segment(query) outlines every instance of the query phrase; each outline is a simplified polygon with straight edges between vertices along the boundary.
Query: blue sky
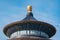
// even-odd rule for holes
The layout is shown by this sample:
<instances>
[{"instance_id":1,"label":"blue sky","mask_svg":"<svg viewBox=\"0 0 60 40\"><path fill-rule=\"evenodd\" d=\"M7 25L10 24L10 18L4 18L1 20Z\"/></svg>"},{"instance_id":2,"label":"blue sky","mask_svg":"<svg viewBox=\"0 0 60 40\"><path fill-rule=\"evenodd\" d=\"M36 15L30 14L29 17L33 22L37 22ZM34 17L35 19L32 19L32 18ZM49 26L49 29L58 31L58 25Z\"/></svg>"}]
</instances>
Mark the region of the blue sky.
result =
<instances>
[{"instance_id":1,"label":"blue sky","mask_svg":"<svg viewBox=\"0 0 60 40\"><path fill-rule=\"evenodd\" d=\"M37 20L46 22L51 24L54 25L57 31L55 35L55 37L54 35L51 39L55 40L59 40L60 38L60 14L59 10L60 12L59 3L60 5L59 0L0 0L0 40L6 40L8 38L4 35L3 30L4 26L5 26L10 23L21 20L26 16L27 12L27 7L28 5L32 5L33 9L33 12L34 16Z\"/></svg>"}]
</instances>

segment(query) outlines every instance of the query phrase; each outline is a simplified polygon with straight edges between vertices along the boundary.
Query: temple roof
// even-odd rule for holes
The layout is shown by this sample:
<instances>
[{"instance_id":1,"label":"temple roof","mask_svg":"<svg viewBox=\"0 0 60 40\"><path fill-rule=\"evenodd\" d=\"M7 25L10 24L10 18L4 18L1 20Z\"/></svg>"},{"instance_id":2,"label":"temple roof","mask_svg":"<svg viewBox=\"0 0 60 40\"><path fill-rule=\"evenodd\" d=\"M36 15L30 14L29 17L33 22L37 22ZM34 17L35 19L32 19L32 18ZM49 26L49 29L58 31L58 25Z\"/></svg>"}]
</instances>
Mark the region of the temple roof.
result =
<instances>
[{"instance_id":1,"label":"temple roof","mask_svg":"<svg viewBox=\"0 0 60 40\"><path fill-rule=\"evenodd\" d=\"M26 24L27 25L27 23L31 23L33 25L34 23L35 25L41 25L41 26L39 26L41 28L41 30L47 32L48 35L49 35L49 38L52 37L56 33L56 29L54 28L54 26L48 23L42 22L41 21L37 21L34 17L32 13L32 6L29 5L27 8L28 8L28 12L25 18L23 20L19 21L9 24L7 26L6 25L3 31L4 31L4 33L8 36L7 34L8 29L12 28L12 27L14 27L15 25L17 25L17 24L23 24L23 25ZM46 28L48 28L50 30L47 32L47 29ZM45 28L45 30L43 30ZM41 26L43 26L41 27ZM50 33L49 33L50 32Z\"/></svg>"}]
</instances>

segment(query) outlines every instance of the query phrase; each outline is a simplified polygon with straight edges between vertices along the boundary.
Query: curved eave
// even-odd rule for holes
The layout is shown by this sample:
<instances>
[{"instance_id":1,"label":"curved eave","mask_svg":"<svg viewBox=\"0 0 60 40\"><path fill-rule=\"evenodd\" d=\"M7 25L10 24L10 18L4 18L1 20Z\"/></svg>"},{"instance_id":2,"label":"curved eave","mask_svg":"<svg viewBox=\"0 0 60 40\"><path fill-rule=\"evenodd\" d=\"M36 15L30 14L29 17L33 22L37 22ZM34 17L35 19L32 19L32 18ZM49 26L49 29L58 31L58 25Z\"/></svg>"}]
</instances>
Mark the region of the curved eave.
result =
<instances>
[{"instance_id":1,"label":"curved eave","mask_svg":"<svg viewBox=\"0 0 60 40\"><path fill-rule=\"evenodd\" d=\"M40 25L43 25L49 28L54 32L51 33L53 33L49 38L53 36L56 32L56 31L55 27L47 23L39 21L19 21L17 22L16 22L9 24L6 26L5 26L4 30L3 30L6 36L8 36L6 34L8 29L15 26L13 26L13 25L26 23L28 22L32 22L36 23Z\"/></svg>"}]
</instances>

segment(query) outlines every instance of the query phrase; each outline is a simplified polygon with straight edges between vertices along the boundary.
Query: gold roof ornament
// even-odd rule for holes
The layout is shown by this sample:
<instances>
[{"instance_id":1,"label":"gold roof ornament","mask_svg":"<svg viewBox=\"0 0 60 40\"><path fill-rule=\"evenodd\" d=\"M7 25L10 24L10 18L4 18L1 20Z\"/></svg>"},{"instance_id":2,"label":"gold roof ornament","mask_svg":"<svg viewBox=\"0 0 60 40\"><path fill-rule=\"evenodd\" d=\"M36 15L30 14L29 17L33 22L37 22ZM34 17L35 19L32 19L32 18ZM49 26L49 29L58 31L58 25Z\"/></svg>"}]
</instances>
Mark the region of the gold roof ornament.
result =
<instances>
[{"instance_id":1,"label":"gold roof ornament","mask_svg":"<svg viewBox=\"0 0 60 40\"><path fill-rule=\"evenodd\" d=\"M27 6L27 11L30 12L32 12L32 6L30 5Z\"/></svg>"}]
</instances>

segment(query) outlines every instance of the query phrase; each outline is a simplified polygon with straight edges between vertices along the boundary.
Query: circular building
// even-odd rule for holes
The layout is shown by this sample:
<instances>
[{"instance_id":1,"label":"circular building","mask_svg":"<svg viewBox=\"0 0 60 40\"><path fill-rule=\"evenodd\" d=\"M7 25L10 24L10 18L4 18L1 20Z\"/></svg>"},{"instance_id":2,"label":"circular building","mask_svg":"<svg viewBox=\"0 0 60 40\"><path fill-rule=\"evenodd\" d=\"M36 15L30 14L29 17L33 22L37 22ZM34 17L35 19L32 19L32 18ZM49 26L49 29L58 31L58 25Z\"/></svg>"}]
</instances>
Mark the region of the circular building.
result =
<instances>
[{"instance_id":1,"label":"circular building","mask_svg":"<svg viewBox=\"0 0 60 40\"><path fill-rule=\"evenodd\" d=\"M6 36L9 37L10 40L49 40L49 38L51 38L54 34L55 36L56 31L55 27L52 25L48 23L40 21L37 21L34 17L32 13L32 6L29 5L27 8L28 10L28 12L26 16L23 20L19 21L9 24L6 26L5 27L3 31Z\"/></svg>"}]
</instances>

